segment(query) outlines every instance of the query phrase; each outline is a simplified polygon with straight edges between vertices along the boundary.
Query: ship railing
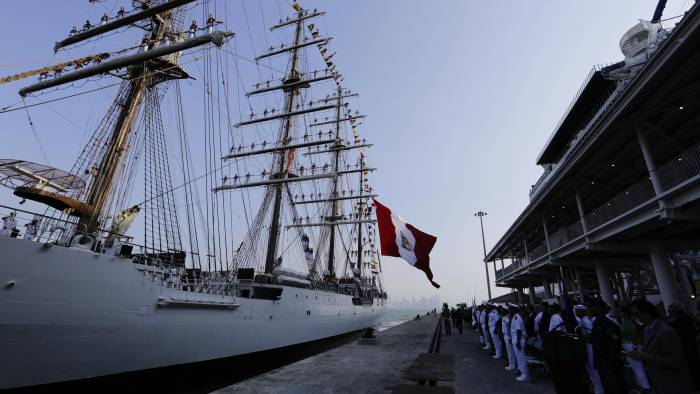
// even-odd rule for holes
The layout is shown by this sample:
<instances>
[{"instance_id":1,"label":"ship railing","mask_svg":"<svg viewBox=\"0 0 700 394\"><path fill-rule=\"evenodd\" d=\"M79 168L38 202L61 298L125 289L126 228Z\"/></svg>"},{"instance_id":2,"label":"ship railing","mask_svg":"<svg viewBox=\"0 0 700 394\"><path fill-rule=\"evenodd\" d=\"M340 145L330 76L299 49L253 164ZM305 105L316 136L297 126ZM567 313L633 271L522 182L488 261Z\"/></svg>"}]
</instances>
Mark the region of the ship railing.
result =
<instances>
[{"instance_id":1,"label":"ship railing","mask_svg":"<svg viewBox=\"0 0 700 394\"><path fill-rule=\"evenodd\" d=\"M14 238L23 238L26 233L26 225L34 220L39 220L39 230L32 239L41 242L52 242L56 243L59 239L63 239L62 245L66 243L69 237L67 236L66 229L73 227L75 223L71 221L57 218L18 208L0 204L0 218L7 216L13 211L17 214L16 218L17 224L14 233ZM50 221L56 223L52 228L44 227L44 221ZM0 220L0 229L3 223ZM63 231L59 230L63 227ZM64 226L59 226L60 223ZM25 230L21 230L23 227Z\"/></svg>"},{"instance_id":2,"label":"ship railing","mask_svg":"<svg viewBox=\"0 0 700 394\"><path fill-rule=\"evenodd\" d=\"M589 233L640 206L653 200L657 195L649 178L644 178L629 186L602 204L586 213L583 218ZM700 143L693 145L681 153L658 167L657 172L662 190L667 191L679 186L684 183L700 178ZM555 253L561 248L579 239L585 235L581 221L579 220L557 229L548 237L550 245L548 253L544 242L531 250L528 254L530 258L529 263L526 259L516 260L510 265L501 270L497 270L497 280L501 280L519 270L538 262L545 257Z\"/></svg>"}]
</instances>

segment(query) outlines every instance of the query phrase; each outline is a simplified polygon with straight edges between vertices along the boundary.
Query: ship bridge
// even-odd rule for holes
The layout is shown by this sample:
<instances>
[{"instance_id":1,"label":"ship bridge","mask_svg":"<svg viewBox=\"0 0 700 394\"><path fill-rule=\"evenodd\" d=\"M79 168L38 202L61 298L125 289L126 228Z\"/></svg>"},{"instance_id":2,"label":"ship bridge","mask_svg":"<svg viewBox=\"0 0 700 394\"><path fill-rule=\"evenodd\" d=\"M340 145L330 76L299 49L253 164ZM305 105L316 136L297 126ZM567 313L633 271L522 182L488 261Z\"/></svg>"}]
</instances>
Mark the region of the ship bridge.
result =
<instances>
[{"instance_id":1,"label":"ship bridge","mask_svg":"<svg viewBox=\"0 0 700 394\"><path fill-rule=\"evenodd\" d=\"M530 191L530 203L485 257L486 264L493 263L497 286L518 289L529 288L532 298L536 287L543 286L545 299L565 286L581 299L588 293L598 293L609 304L628 301L641 294L659 294L665 305L676 302L689 306L692 291L688 282L683 280L682 255L700 249L700 72L700 6L696 3L671 31L661 30L660 25L647 22L628 35L639 48L640 29L648 28L649 41L643 50L636 49L633 59L628 49L624 61L611 66L593 68L536 160L546 170ZM630 44L623 38L620 49L627 50Z\"/></svg>"}]
</instances>

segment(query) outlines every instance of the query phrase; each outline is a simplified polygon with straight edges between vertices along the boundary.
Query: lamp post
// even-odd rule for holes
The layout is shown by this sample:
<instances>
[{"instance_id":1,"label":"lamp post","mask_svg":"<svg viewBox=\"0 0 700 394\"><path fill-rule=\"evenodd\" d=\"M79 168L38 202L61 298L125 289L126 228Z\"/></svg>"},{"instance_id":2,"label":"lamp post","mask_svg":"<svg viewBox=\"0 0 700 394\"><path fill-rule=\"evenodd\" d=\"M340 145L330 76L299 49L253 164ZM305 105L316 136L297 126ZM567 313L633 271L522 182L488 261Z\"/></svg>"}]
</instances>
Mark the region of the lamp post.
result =
<instances>
[{"instance_id":1,"label":"lamp post","mask_svg":"<svg viewBox=\"0 0 700 394\"><path fill-rule=\"evenodd\" d=\"M473 215L478 216L480 220L482 239L482 243L484 255L484 260L485 268L487 283L488 298L490 299L492 298L490 286L490 280L488 270L488 265L486 261L485 262L486 256L486 252L484 232L483 223L483 217L487 215L487 212L479 211Z\"/></svg>"}]
</instances>

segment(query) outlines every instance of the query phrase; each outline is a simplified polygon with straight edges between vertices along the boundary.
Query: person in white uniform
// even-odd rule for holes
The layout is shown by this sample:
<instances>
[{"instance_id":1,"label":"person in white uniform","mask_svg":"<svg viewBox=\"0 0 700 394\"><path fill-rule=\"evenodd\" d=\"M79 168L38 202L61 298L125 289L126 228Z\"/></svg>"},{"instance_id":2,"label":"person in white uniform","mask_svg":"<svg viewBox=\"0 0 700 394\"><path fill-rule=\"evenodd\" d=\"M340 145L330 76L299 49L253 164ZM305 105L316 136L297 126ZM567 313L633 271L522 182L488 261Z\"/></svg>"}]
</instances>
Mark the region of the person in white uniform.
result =
<instances>
[{"instance_id":1,"label":"person in white uniform","mask_svg":"<svg viewBox=\"0 0 700 394\"><path fill-rule=\"evenodd\" d=\"M505 370L510 371L515 370L517 364L513 350L511 330L511 318L512 314L510 306L507 305L503 307L501 315L502 326L502 330L506 352L508 360L508 364L505 368Z\"/></svg>"},{"instance_id":2,"label":"person in white uniform","mask_svg":"<svg viewBox=\"0 0 700 394\"><path fill-rule=\"evenodd\" d=\"M534 327L535 336L535 340L533 346L541 351L543 348L543 342L542 333L547 332L548 326L546 327L542 326L542 322L545 315L549 306L548 302L542 302L536 306L537 313L535 314L533 327ZM545 324L549 320L549 318L545 319Z\"/></svg>"},{"instance_id":3,"label":"person in white uniform","mask_svg":"<svg viewBox=\"0 0 700 394\"><path fill-rule=\"evenodd\" d=\"M577 326L576 330L577 334L584 338L586 345L587 357L586 364L586 368L594 394L600 394L604 393L602 383L598 372L593 365L593 351L592 346L590 343L590 337L593 327L593 319L596 317L589 317L587 313L587 308L583 305L576 305L574 309L577 322Z\"/></svg>"},{"instance_id":4,"label":"person in white uniform","mask_svg":"<svg viewBox=\"0 0 700 394\"><path fill-rule=\"evenodd\" d=\"M520 372L520 376L515 380L522 382L530 381L529 371L525 355L526 334L524 322L523 318L521 314L522 312L520 308L515 308L511 323L511 338L517 364L517 367Z\"/></svg>"},{"instance_id":5,"label":"person in white uniform","mask_svg":"<svg viewBox=\"0 0 700 394\"><path fill-rule=\"evenodd\" d=\"M482 349L486 349L486 344L485 335L482 329L481 320L481 316L483 312L482 309L482 305L474 307L474 319L473 324L479 334L479 337Z\"/></svg>"},{"instance_id":6,"label":"person in white uniform","mask_svg":"<svg viewBox=\"0 0 700 394\"><path fill-rule=\"evenodd\" d=\"M494 347L495 353L493 357L495 359L501 359L503 356L503 349L502 344L500 339L499 330L498 323L499 325L500 315L498 309L494 306L488 316L488 323L489 331Z\"/></svg>"},{"instance_id":7,"label":"person in white uniform","mask_svg":"<svg viewBox=\"0 0 700 394\"><path fill-rule=\"evenodd\" d=\"M16 212L12 212L7 216L2 218L3 222L3 226L1 231L0 229L0 236L11 237L12 233L16 226Z\"/></svg>"},{"instance_id":8,"label":"person in white uniform","mask_svg":"<svg viewBox=\"0 0 700 394\"><path fill-rule=\"evenodd\" d=\"M551 308L551 315L548 330L547 332L555 332L566 333L567 331L565 321L562 316L561 311L561 307L557 304L553 304L548 308Z\"/></svg>"},{"instance_id":9,"label":"person in white uniform","mask_svg":"<svg viewBox=\"0 0 700 394\"><path fill-rule=\"evenodd\" d=\"M483 306L480 314L479 321L484 337L485 343L484 350L490 350L491 348L490 343L490 339L488 327L487 311L488 311L487 307Z\"/></svg>"},{"instance_id":10,"label":"person in white uniform","mask_svg":"<svg viewBox=\"0 0 700 394\"><path fill-rule=\"evenodd\" d=\"M36 234L38 226L38 220L34 219L25 225L26 229L24 234L23 239L28 240L29 240L33 239Z\"/></svg>"}]
</instances>

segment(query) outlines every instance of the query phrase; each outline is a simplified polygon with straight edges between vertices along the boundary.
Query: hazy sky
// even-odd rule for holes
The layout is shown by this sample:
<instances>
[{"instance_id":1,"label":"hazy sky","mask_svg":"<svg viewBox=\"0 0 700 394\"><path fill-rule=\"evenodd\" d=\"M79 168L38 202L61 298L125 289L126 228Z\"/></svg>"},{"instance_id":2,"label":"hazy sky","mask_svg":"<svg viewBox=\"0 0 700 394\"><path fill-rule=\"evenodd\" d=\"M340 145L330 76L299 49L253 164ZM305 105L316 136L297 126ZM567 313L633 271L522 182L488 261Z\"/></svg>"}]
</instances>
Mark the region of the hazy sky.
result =
<instances>
[{"instance_id":1,"label":"hazy sky","mask_svg":"<svg viewBox=\"0 0 700 394\"><path fill-rule=\"evenodd\" d=\"M372 179L380 200L417 227L438 237L431 264L437 282L443 286L436 294L450 302L484 298L486 292L480 230L474 211L485 210L486 247L490 248L528 204L528 190L541 173L534 160L592 66L619 61L622 57L618 45L621 35L639 19L650 19L657 0L505 1L412 1L400 0L306 1L301 5L326 10L321 29L334 37L335 59L346 79L345 84L361 94L357 105L367 116L363 135L377 145L368 153L370 163L380 168ZM106 7L111 10L116 0L90 6L87 0L34 0L30 2L5 2L0 22L3 46L0 50L0 75L47 64L51 59L53 42L63 38L72 25L82 25L86 17L97 20ZM69 169L85 134L86 126L97 121L88 117L107 105L107 95L98 94L29 111L50 164ZM1 134L0 158L18 158L45 163L23 110L0 115ZM390 297L432 296L436 292L422 274L397 258L382 259ZM262 32L262 19L270 26L290 7L286 0L243 0L252 30ZM240 0L216 0L227 5L234 29L246 29ZM22 82L0 86L0 108L16 102ZM676 16L693 4L692 0L669 0L664 17ZM17 204L10 191L0 191L0 203ZM263 52L265 40L256 35L252 44L256 53Z\"/></svg>"}]
</instances>

